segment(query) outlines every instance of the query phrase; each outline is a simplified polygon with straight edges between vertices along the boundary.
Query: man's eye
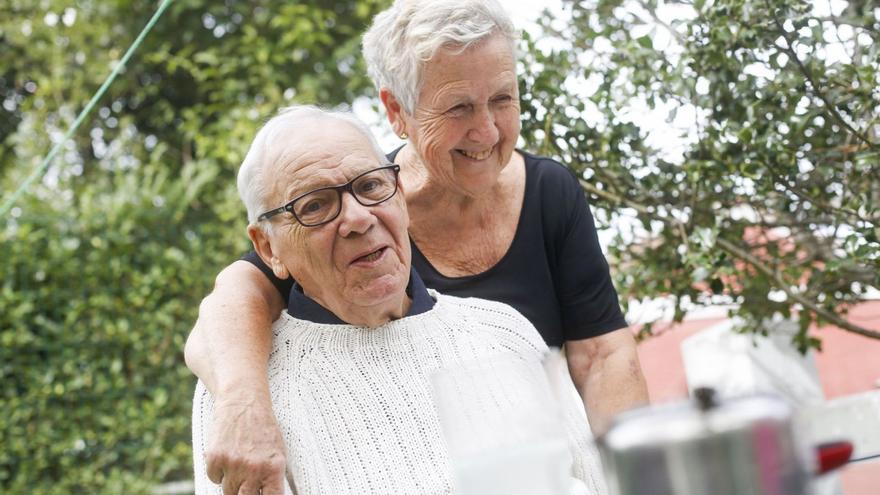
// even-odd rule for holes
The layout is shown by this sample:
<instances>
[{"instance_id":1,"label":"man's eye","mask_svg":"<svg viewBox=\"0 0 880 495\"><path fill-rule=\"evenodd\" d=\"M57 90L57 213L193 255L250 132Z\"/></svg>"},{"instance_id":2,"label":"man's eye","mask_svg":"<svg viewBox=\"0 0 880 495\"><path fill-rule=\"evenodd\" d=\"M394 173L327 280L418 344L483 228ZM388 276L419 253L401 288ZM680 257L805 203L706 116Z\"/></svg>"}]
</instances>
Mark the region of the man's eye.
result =
<instances>
[{"instance_id":1,"label":"man's eye","mask_svg":"<svg viewBox=\"0 0 880 495\"><path fill-rule=\"evenodd\" d=\"M308 201L300 207L300 213L306 214L315 213L322 210L325 206L325 202L320 199L313 199Z\"/></svg>"},{"instance_id":2,"label":"man's eye","mask_svg":"<svg viewBox=\"0 0 880 495\"><path fill-rule=\"evenodd\" d=\"M360 183L358 188L360 192L365 193L373 191L380 186L380 181L377 179L369 179Z\"/></svg>"},{"instance_id":3,"label":"man's eye","mask_svg":"<svg viewBox=\"0 0 880 495\"><path fill-rule=\"evenodd\" d=\"M371 177L356 185L356 193L359 198L371 201L378 201L386 199L391 194L393 194L394 182L385 177Z\"/></svg>"},{"instance_id":4,"label":"man's eye","mask_svg":"<svg viewBox=\"0 0 880 495\"><path fill-rule=\"evenodd\" d=\"M500 96L496 96L493 100L493 102L498 103L505 103L509 102L513 100L513 97L509 95L498 95Z\"/></svg>"}]
</instances>

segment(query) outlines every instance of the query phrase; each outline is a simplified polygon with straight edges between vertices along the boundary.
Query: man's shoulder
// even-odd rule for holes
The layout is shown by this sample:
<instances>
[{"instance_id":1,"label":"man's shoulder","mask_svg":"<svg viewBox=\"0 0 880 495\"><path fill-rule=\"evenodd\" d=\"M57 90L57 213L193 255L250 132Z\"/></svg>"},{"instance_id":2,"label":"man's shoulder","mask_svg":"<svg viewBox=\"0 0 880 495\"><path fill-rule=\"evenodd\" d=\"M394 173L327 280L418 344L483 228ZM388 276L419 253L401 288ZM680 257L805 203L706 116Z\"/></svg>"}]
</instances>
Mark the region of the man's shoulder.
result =
<instances>
[{"instance_id":1,"label":"man's shoulder","mask_svg":"<svg viewBox=\"0 0 880 495\"><path fill-rule=\"evenodd\" d=\"M438 303L455 307L466 311L477 312L487 312L494 313L515 319L523 317L515 309L506 303L475 297L465 297L443 294L433 289L429 289L429 293L435 298Z\"/></svg>"},{"instance_id":2,"label":"man's shoulder","mask_svg":"<svg viewBox=\"0 0 880 495\"><path fill-rule=\"evenodd\" d=\"M464 319L464 323L500 335L505 335L527 344L528 346L542 351L548 347L532 323L519 312L508 304L491 300L473 297L462 297L440 294L432 290L433 295L437 298L437 310L457 314Z\"/></svg>"}]
</instances>

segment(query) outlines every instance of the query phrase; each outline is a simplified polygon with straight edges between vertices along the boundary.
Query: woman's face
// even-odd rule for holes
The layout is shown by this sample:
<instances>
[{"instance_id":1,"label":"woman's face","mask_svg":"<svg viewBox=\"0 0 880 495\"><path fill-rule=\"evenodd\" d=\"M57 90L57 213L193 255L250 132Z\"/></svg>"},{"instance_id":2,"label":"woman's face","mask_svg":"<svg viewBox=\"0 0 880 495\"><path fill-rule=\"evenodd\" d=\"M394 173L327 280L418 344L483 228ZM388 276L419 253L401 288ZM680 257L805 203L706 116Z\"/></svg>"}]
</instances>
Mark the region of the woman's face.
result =
<instances>
[{"instance_id":1,"label":"woman's face","mask_svg":"<svg viewBox=\"0 0 880 495\"><path fill-rule=\"evenodd\" d=\"M518 88L514 61L508 41L502 35L495 35L461 53L441 49L424 67L422 88L414 115L406 117L406 127L411 142L426 167L432 182L455 192L473 197L486 193L495 185L502 170L511 158L520 130Z\"/></svg>"}]
</instances>

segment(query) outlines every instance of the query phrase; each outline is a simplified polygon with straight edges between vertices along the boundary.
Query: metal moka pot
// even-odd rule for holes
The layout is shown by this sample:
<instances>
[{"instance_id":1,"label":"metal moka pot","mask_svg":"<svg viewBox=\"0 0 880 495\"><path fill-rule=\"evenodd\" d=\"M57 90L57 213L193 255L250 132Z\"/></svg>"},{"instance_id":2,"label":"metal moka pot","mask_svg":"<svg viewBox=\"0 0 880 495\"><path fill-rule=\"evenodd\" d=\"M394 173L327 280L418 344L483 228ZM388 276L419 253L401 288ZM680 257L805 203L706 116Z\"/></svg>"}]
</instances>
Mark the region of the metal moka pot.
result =
<instances>
[{"instance_id":1,"label":"metal moka pot","mask_svg":"<svg viewBox=\"0 0 880 495\"><path fill-rule=\"evenodd\" d=\"M750 396L721 401L717 399L713 390L706 388L696 390L692 401L643 408L623 413L615 418L610 428L598 441L611 493L617 495L801 495L808 494L811 477L834 469L846 463L852 452L852 445L847 442L827 444L813 448L806 446L796 434L792 408L780 398L767 395Z\"/></svg>"}]
</instances>

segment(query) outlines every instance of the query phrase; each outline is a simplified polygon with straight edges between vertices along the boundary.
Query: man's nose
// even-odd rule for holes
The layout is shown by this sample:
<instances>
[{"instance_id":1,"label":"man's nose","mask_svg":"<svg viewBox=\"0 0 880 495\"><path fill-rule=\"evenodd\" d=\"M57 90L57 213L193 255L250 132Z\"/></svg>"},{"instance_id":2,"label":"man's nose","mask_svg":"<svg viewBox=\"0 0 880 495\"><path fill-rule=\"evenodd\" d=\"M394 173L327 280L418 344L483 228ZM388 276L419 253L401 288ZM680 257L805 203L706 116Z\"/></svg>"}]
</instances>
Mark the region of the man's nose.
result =
<instances>
[{"instance_id":1,"label":"man's nose","mask_svg":"<svg viewBox=\"0 0 880 495\"><path fill-rule=\"evenodd\" d=\"M376 218L367 206L360 204L350 192L343 192L341 196L341 210L339 215L341 220L339 224L339 234L344 237L354 234L361 234L365 233L371 228L374 223Z\"/></svg>"}]
</instances>

